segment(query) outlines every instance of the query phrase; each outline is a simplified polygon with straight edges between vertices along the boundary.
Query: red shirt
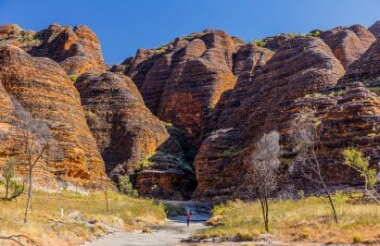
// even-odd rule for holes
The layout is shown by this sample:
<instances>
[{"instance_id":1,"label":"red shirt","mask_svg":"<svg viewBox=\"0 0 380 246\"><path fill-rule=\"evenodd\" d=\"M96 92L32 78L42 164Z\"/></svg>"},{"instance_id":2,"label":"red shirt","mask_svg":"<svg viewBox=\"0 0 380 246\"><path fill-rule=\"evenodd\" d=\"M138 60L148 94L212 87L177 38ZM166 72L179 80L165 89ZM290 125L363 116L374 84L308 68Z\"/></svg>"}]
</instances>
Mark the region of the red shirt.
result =
<instances>
[{"instance_id":1,"label":"red shirt","mask_svg":"<svg viewBox=\"0 0 380 246\"><path fill-rule=\"evenodd\" d=\"M192 218L191 217L190 213L187 213L186 218L188 219Z\"/></svg>"}]
</instances>

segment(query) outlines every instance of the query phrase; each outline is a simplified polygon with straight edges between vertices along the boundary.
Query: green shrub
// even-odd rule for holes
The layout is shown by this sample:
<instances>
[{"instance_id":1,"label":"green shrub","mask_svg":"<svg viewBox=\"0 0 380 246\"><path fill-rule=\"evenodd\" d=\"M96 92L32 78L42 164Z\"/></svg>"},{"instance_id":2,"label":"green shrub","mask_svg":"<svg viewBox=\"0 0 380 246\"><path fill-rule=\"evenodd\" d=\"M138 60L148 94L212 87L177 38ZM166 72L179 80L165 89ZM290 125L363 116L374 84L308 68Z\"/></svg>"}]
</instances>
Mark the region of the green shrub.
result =
<instances>
[{"instance_id":1,"label":"green shrub","mask_svg":"<svg viewBox=\"0 0 380 246\"><path fill-rule=\"evenodd\" d=\"M24 189L24 184L22 184L18 182L14 179L14 170L16 167L17 163L15 159L13 158L9 158L2 170L1 169L2 173L3 182L5 186L5 195L3 199L6 200L12 200L19 196L23 193Z\"/></svg>"},{"instance_id":2,"label":"green shrub","mask_svg":"<svg viewBox=\"0 0 380 246\"><path fill-rule=\"evenodd\" d=\"M253 42L255 44L260 47L264 47L265 46L265 42L262 40L255 39Z\"/></svg>"},{"instance_id":3,"label":"green shrub","mask_svg":"<svg viewBox=\"0 0 380 246\"><path fill-rule=\"evenodd\" d=\"M127 176L120 176L118 180L118 186L120 191L125 194L130 195L134 197L137 197L138 195L137 190L134 189L132 183L131 184L129 176L125 175Z\"/></svg>"},{"instance_id":4,"label":"green shrub","mask_svg":"<svg viewBox=\"0 0 380 246\"><path fill-rule=\"evenodd\" d=\"M307 34L306 33L306 37L318 37L320 35L320 31L319 30L315 30L313 31L312 31Z\"/></svg>"},{"instance_id":5,"label":"green shrub","mask_svg":"<svg viewBox=\"0 0 380 246\"><path fill-rule=\"evenodd\" d=\"M367 186L370 190L372 188L376 185L377 181L377 180L376 176L377 172L375 168L370 168L369 165L369 158L364 156L363 152L361 150L351 147L347 148L342 151L342 156L343 154L345 164L353 168L358 171L363 178L365 178L366 184L365 184L367 189Z\"/></svg>"},{"instance_id":6,"label":"green shrub","mask_svg":"<svg viewBox=\"0 0 380 246\"><path fill-rule=\"evenodd\" d=\"M149 167L153 165L155 163L152 160L152 158L156 155L162 154L161 153L160 151L156 151L152 153L147 155L144 159L144 160L141 161L140 166L141 169Z\"/></svg>"},{"instance_id":7,"label":"green shrub","mask_svg":"<svg viewBox=\"0 0 380 246\"><path fill-rule=\"evenodd\" d=\"M353 243L356 244L364 242L363 241L363 236L359 234L355 234L354 236L353 234Z\"/></svg>"},{"instance_id":8,"label":"green shrub","mask_svg":"<svg viewBox=\"0 0 380 246\"><path fill-rule=\"evenodd\" d=\"M231 148L226 150L225 150L218 156L223 157L230 157L228 158L236 157L241 155L245 152L245 148L242 148L238 149L240 148L234 149L236 148Z\"/></svg>"},{"instance_id":9,"label":"green shrub","mask_svg":"<svg viewBox=\"0 0 380 246\"><path fill-rule=\"evenodd\" d=\"M75 83L78 77L77 75L71 74L72 75L68 75L70 79L73 83Z\"/></svg>"}]
</instances>

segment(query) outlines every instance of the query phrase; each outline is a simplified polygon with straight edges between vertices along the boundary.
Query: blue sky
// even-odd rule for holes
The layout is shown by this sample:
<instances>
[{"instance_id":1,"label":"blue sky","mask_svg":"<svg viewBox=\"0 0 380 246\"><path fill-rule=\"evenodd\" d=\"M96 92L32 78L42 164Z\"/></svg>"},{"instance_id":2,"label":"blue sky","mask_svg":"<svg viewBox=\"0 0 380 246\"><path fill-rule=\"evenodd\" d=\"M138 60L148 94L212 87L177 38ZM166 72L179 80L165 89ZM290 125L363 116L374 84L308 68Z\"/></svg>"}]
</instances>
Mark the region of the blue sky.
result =
<instances>
[{"instance_id":1,"label":"blue sky","mask_svg":"<svg viewBox=\"0 0 380 246\"><path fill-rule=\"evenodd\" d=\"M157 47L172 40L176 37L203 30L207 28L221 29L246 41L286 32L305 33L313 29L328 29L341 25L347 26L358 23L368 27L377 20L380 20L380 0L259 0L118 0L66 0L62 1L46 0L0 0L0 24L11 23L16 23L25 29L41 30L47 27L50 23L58 23L62 25L73 25L85 24L95 31L101 41L103 53L107 63L112 64L119 63L126 58L134 55L138 48L152 48Z\"/></svg>"}]
</instances>

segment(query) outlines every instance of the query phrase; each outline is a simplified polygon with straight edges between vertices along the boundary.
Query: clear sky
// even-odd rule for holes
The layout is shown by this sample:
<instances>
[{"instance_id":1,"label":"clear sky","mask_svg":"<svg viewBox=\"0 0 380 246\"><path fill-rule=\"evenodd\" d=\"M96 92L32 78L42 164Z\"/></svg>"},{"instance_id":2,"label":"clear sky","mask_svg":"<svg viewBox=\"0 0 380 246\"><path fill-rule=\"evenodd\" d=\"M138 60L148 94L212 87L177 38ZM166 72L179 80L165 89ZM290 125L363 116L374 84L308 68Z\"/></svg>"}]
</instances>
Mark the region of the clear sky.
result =
<instances>
[{"instance_id":1,"label":"clear sky","mask_svg":"<svg viewBox=\"0 0 380 246\"><path fill-rule=\"evenodd\" d=\"M73 25L85 24L95 31L101 42L104 56L107 63L112 64L119 63L129 56L133 56L138 48L154 48L170 41L177 37L204 30L205 28L221 29L232 35L237 36L246 41L286 32L299 33L306 33L313 29L329 29L339 25L346 26L358 23L368 27L377 20L380 20L380 0L237 0L79 0L0 0L0 24L16 23L25 29L40 30L45 28L52 23L58 23L62 25Z\"/></svg>"}]
</instances>

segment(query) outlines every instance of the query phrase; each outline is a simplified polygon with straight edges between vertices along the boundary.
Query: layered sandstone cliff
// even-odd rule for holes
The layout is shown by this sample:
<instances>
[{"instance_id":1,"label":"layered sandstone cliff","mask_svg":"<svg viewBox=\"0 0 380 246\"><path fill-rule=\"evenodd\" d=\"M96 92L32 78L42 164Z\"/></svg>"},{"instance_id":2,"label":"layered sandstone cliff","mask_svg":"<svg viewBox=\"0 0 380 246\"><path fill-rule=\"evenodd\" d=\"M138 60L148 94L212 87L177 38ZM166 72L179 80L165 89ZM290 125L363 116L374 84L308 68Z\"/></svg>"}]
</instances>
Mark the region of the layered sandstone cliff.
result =
<instances>
[{"instance_id":1,"label":"layered sandstone cliff","mask_svg":"<svg viewBox=\"0 0 380 246\"><path fill-rule=\"evenodd\" d=\"M360 58L363 53L368 49L375 40L374 35L363 26L359 25L354 25L347 28L342 27L338 27L320 34L319 37L323 39L326 44L330 47L337 59L341 61L342 65L347 68L355 61Z\"/></svg>"},{"instance_id":2,"label":"layered sandstone cliff","mask_svg":"<svg viewBox=\"0 0 380 246\"><path fill-rule=\"evenodd\" d=\"M177 39L170 43L157 49L151 50L140 49L134 58L129 60L125 73L131 77L138 87L149 109L163 121L172 123L177 127L182 128L195 145L199 145L202 135L206 134L207 116L210 114L224 92L233 88L236 82L236 78L232 72L233 62L233 55L241 44L238 40L231 37L222 31L205 30L201 33L195 33L186 37Z\"/></svg>"},{"instance_id":3,"label":"layered sandstone cliff","mask_svg":"<svg viewBox=\"0 0 380 246\"><path fill-rule=\"evenodd\" d=\"M313 112L320 122L321 141L318 156L322 164L327 183L335 187L343 187L362 184L360 176L342 164L340 153L343 148L353 146L360 147L375 165L379 160L379 78L379 22L367 29L363 26L339 27L327 31L315 30L306 35L296 34L282 34L248 44L219 30L207 30L179 38L156 49L139 49L135 55L109 70L103 59L100 44L95 34L85 26L70 27L54 24L39 32L24 30L16 25L0 26L0 101L2 105L0 109L0 163L5 162L9 155L21 155L16 150L20 143L23 122L28 120L39 127L29 130L36 144L48 138L56 151L45 155L40 166L40 177L50 177L54 186L59 179L90 187L95 185L105 170L115 182L121 176L128 175L141 195L173 199L232 197L242 182L241 175L245 170L244 160L262 134L274 130L280 131L282 152L281 159L280 191L314 188L293 169L288 169L294 157L289 136L291 123L298 113L305 111Z\"/></svg>"},{"instance_id":4,"label":"layered sandstone cliff","mask_svg":"<svg viewBox=\"0 0 380 246\"><path fill-rule=\"evenodd\" d=\"M232 93L230 99L231 101L222 113L217 126L218 130L207 139L201 147L195 162L195 168L198 180L198 186L194 197L215 196L215 195L228 196L233 195L234 190L244 182L236 173L227 170L244 170L244 164L243 159L257 139L265 132L269 132L277 129L281 134L285 134L292 119L292 114L285 111L286 107L299 98L327 87L334 86L343 74L344 70L327 45L320 38L293 38L284 43L264 66L258 75L254 73L240 75L239 80L240 84L245 85L244 93ZM208 177L208 173L217 173L228 173L232 175L215 175L212 180ZM213 155L207 155L209 151ZM218 187L211 190L210 187Z\"/></svg>"},{"instance_id":5,"label":"layered sandstone cliff","mask_svg":"<svg viewBox=\"0 0 380 246\"><path fill-rule=\"evenodd\" d=\"M76 76L88 71L93 70L102 72L106 70L107 68L103 58L99 41L94 32L87 27L82 25L73 27L67 26L61 26L57 24L52 24L46 29L37 32L24 30L16 25L5 25L0 28L0 43L10 44L22 48L33 56L50 58L60 64L67 74Z\"/></svg>"},{"instance_id":6,"label":"layered sandstone cliff","mask_svg":"<svg viewBox=\"0 0 380 246\"><path fill-rule=\"evenodd\" d=\"M86 73L79 77L75 84L80 93L82 105L85 111L87 122L97 142L98 147L106 164L106 171L113 180L117 181L119 176L132 175L136 176L135 185L140 195L180 199L191 197L188 193L195 189L190 187L195 182L191 165L187 171L180 164L183 149L181 145L177 143L177 137L170 135L163 122L153 115L145 105L142 98L135 85L127 76L107 72L102 74L96 73Z\"/></svg>"},{"instance_id":7,"label":"layered sandstone cliff","mask_svg":"<svg viewBox=\"0 0 380 246\"><path fill-rule=\"evenodd\" d=\"M86 123L80 101L78 93L67 75L58 64L48 58L34 58L21 49L10 45L0 45L0 75L2 98L2 115L1 119L2 133L15 149L15 153L10 153L9 144L2 145L3 154L21 156L22 152L24 128L30 135L30 145L35 149L43 141L48 141L52 151L43 156L43 159L37 168L41 174L37 175L41 184L48 182L55 183L48 177L55 174L64 180L72 183L95 188L104 172L104 163L97 149L96 143ZM19 157L19 161L24 164L23 158Z\"/></svg>"}]
</instances>

